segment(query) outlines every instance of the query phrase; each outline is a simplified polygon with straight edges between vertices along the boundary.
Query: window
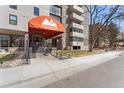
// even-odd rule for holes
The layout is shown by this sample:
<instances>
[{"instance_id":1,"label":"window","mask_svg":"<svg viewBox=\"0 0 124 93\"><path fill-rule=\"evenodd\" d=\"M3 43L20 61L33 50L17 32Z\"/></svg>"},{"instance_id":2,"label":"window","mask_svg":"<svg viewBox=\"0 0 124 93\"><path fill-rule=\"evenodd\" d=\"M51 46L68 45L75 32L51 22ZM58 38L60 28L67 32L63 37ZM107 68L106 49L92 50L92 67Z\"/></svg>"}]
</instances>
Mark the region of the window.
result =
<instances>
[{"instance_id":1,"label":"window","mask_svg":"<svg viewBox=\"0 0 124 93\"><path fill-rule=\"evenodd\" d=\"M80 50L80 46L73 46L73 50Z\"/></svg>"},{"instance_id":2,"label":"window","mask_svg":"<svg viewBox=\"0 0 124 93\"><path fill-rule=\"evenodd\" d=\"M61 16L62 14L61 15L62 11L61 7L55 5L51 5L50 8L50 13L54 14L58 16Z\"/></svg>"},{"instance_id":3,"label":"window","mask_svg":"<svg viewBox=\"0 0 124 93\"><path fill-rule=\"evenodd\" d=\"M9 17L9 24L13 25L17 25L17 16L15 15L10 14Z\"/></svg>"},{"instance_id":4,"label":"window","mask_svg":"<svg viewBox=\"0 0 124 93\"><path fill-rule=\"evenodd\" d=\"M62 22L62 8L59 6L55 5L51 5L50 8L50 16L56 19L60 22Z\"/></svg>"},{"instance_id":5,"label":"window","mask_svg":"<svg viewBox=\"0 0 124 93\"><path fill-rule=\"evenodd\" d=\"M10 8L17 10L17 5L9 5L9 9Z\"/></svg>"},{"instance_id":6,"label":"window","mask_svg":"<svg viewBox=\"0 0 124 93\"><path fill-rule=\"evenodd\" d=\"M76 28L72 27L70 30L70 32L74 32L83 33L83 30L81 29Z\"/></svg>"},{"instance_id":7,"label":"window","mask_svg":"<svg viewBox=\"0 0 124 93\"><path fill-rule=\"evenodd\" d=\"M83 38L81 37L71 36L70 39L70 41L83 41Z\"/></svg>"},{"instance_id":8,"label":"window","mask_svg":"<svg viewBox=\"0 0 124 93\"><path fill-rule=\"evenodd\" d=\"M9 39L10 41L9 35L5 35L1 34L1 47L8 47L9 45Z\"/></svg>"},{"instance_id":9,"label":"window","mask_svg":"<svg viewBox=\"0 0 124 93\"><path fill-rule=\"evenodd\" d=\"M49 15L54 18L60 22L62 22L62 18L58 16L51 14Z\"/></svg>"},{"instance_id":10,"label":"window","mask_svg":"<svg viewBox=\"0 0 124 93\"><path fill-rule=\"evenodd\" d=\"M35 7L34 8L34 15L39 16L39 8Z\"/></svg>"},{"instance_id":11,"label":"window","mask_svg":"<svg viewBox=\"0 0 124 93\"><path fill-rule=\"evenodd\" d=\"M24 37L19 35L9 35L10 37L9 43L10 41L9 46L12 47L23 47L24 45Z\"/></svg>"},{"instance_id":12,"label":"window","mask_svg":"<svg viewBox=\"0 0 124 93\"><path fill-rule=\"evenodd\" d=\"M4 34L0 34L0 41L1 47L24 47L24 36L18 35L10 35Z\"/></svg>"}]
</instances>

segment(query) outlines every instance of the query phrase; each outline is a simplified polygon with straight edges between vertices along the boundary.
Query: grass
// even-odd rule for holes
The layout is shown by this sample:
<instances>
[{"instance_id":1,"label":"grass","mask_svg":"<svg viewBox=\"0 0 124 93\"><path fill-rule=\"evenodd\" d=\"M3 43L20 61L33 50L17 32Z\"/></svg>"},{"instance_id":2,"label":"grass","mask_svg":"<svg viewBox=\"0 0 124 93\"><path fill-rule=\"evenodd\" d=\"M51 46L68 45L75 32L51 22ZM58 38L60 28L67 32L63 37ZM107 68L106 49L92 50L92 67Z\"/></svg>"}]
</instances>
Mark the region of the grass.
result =
<instances>
[{"instance_id":1,"label":"grass","mask_svg":"<svg viewBox=\"0 0 124 93\"><path fill-rule=\"evenodd\" d=\"M96 54L96 52L92 52L84 51L69 51L65 50L67 51L60 51L59 50L58 55L70 57L77 57L91 55Z\"/></svg>"},{"instance_id":2,"label":"grass","mask_svg":"<svg viewBox=\"0 0 124 93\"><path fill-rule=\"evenodd\" d=\"M14 60L15 56L14 54L0 54L0 61L4 61L3 62L7 61Z\"/></svg>"},{"instance_id":3,"label":"grass","mask_svg":"<svg viewBox=\"0 0 124 93\"><path fill-rule=\"evenodd\" d=\"M0 59L6 55L4 54L0 54Z\"/></svg>"}]
</instances>

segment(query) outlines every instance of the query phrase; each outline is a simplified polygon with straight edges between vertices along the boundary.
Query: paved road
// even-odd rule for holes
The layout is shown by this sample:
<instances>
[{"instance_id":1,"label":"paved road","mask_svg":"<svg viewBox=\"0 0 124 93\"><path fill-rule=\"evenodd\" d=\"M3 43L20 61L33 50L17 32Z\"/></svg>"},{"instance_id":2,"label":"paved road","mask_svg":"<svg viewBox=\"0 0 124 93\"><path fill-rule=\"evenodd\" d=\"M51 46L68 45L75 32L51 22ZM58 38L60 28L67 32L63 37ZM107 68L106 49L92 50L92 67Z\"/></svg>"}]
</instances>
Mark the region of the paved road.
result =
<instances>
[{"instance_id":1,"label":"paved road","mask_svg":"<svg viewBox=\"0 0 124 93\"><path fill-rule=\"evenodd\" d=\"M82 72L69 77L59 81L53 83L46 86L44 87L47 88L77 88L75 87L80 88L112 88L110 87L115 88L116 88L120 87L118 88L124 87L124 56L121 56L117 58L102 64L89 69L85 71L82 71Z\"/></svg>"}]
</instances>

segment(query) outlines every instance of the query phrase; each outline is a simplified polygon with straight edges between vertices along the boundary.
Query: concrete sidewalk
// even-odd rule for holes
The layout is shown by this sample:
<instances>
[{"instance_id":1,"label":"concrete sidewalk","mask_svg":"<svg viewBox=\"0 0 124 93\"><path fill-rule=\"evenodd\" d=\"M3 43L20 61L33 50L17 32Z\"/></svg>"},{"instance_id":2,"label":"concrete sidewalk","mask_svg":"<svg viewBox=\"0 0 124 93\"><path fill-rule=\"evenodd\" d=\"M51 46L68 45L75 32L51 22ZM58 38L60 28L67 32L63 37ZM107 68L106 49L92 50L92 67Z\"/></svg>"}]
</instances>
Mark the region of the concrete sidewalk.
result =
<instances>
[{"instance_id":1,"label":"concrete sidewalk","mask_svg":"<svg viewBox=\"0 0 124 93\"><path fill-rule=\"evenodd\" d=\"M17 67L13 68L5 69L0 70L0 86L3 87L41 87L49 84L58 80L60 80L64 78L80 72L87 69L92 67L103 63L118 57L121 52L122 54L122 51L114 51L110 52L107 52L105 53L88 56L75 58L60 60L52 58L51 59L39 58L35 59L31 59L32 64L30 65Z\"/></svg>"}]
</instances>

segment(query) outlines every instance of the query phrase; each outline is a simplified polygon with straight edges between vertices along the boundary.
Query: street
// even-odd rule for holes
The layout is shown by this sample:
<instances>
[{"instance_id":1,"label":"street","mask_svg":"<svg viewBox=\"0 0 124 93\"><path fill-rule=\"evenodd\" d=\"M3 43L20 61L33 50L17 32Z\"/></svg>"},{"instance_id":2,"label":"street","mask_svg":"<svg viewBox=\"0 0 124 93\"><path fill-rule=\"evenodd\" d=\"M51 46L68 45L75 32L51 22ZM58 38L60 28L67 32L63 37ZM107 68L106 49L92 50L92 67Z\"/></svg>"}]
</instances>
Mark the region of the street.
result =
<instances>
[{"instance_id":1,"label":"street","mask_svg":"<svg viewBox=\"0 0 124 93\"><path fill-rule=\"evenodd\" d=\"M120 88L124 87L124 56L120 56L120 57L113 59L112 60L96 66L89 69L81 72L79 73L64 79L59 81L57 81L46 86L44 87L47 88Z\"/></svg>"}]
</instances>

